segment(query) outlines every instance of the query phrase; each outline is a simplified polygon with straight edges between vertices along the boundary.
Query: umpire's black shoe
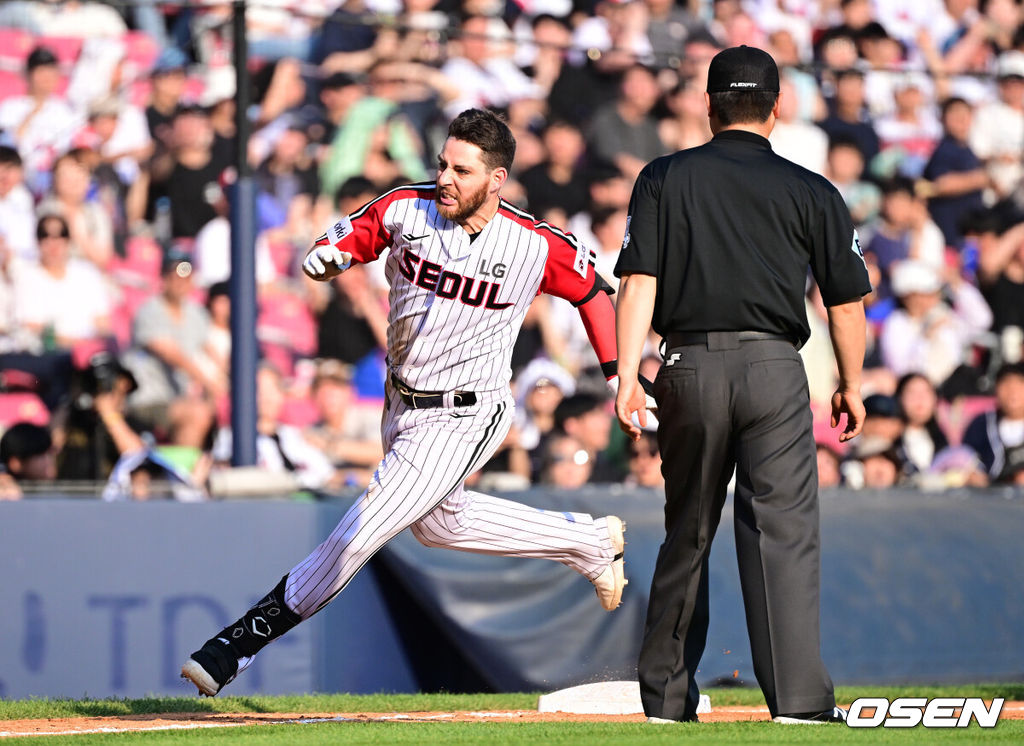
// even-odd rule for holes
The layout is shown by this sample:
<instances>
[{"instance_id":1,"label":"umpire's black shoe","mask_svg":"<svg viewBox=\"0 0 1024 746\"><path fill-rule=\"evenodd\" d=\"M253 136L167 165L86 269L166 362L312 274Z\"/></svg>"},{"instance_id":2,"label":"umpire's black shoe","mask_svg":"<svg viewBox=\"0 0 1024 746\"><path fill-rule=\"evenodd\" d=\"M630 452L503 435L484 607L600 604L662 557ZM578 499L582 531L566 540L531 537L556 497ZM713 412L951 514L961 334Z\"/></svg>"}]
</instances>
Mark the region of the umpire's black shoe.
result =
<instances>
[{"instance_id":1,"label":"umpire's black shoe","mask_svg":"<svg viewBox=\"0 0 1024 746\"><path fill-rule=\"evenodd\" d=\"M220 638L213 638L205 643L201 649L192 653L181 669L181 676L196 685L200 694L212 697L218 693L220 689L235 678L240 671L247 667L252 658L237 658L228 642Z\"/></svg>"},{"instance_id":2,"label":"umpire's black shoe","mask_svg":"<svg viewBox=\"0 0 1024 746\"><path fill-rule=\"evenodd\" d=\"M772 722L787 724L813 724L836 723L845 723L847 719L848 710L836 706L829 710L818 712L789 714L785 715L779 715L774 718Z\"/></svg>"}]
</instances>

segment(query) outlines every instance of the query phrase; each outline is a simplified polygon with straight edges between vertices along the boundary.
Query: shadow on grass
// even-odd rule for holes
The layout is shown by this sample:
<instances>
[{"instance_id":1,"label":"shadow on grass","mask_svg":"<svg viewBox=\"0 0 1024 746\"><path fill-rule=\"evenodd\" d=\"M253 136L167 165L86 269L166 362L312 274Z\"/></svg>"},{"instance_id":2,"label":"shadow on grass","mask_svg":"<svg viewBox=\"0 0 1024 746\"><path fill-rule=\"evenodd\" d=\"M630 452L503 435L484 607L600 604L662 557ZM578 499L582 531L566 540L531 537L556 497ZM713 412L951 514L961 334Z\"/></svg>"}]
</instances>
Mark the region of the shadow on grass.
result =
<instances>
[{"instance_id":1,"label":"shadow on grass","mask_svg":"<svg viewBox=\"0 0 1024 746\"><path fill-rule=\"evenodd\" d=\"M223 708L216 707L211 703L195 698L142 698L138 699L69 700L63 703L69 713L84 716L109 716L190 712L204 713L221 711Z\"/></svg>"}]
</instances>

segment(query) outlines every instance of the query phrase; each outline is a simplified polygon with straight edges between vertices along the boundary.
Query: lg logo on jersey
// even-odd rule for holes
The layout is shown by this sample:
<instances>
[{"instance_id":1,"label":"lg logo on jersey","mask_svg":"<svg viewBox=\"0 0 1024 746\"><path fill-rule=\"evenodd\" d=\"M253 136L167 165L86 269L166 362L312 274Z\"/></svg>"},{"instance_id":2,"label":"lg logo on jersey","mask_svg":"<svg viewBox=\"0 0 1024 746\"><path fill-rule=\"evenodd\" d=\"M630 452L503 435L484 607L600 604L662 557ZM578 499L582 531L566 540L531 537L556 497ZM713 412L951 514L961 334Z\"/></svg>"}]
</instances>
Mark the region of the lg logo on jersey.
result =
<instances>
[{"instance_id":1,"label":"lg logo on jersey","mask_svg":"<svg viewBox=\"0 0 1024 746\"><path fill-rule=\"evenodd\" d=\"M405 248L399 267L401 274L410 282L434 293L439 297L447 299L457 299L464 304L473 307L481 307L493 310L500 310L510 307L513 303L498 303L497 298L501 288L501 284L475 279L442 269L440 265L422 259ZM504 275L504 265L496 265L491 270L492 276L499 277ZM497 274L497 268L500 266L502 274Z\"/></svg>"}]
</instances>

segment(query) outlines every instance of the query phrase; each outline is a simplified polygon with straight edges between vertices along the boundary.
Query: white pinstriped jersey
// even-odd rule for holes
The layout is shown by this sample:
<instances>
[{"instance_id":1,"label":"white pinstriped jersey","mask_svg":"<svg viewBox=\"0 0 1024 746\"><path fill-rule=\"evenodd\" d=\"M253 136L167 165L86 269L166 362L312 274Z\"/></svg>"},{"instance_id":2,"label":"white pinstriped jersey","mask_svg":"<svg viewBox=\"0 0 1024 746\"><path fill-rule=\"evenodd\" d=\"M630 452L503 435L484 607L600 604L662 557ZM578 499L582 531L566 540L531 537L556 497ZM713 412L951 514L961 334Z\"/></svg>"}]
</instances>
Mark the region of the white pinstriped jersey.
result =
<instances>
[{"instance_id":1,"label":"white pinstriped jersey","mask_svg":"<svg viewBox=\"0 0 1024 746\"><path fill-rule=\"evenodd\" d=\"M425 391L489 391L509 386L512 350L528 307L539 292L548 292L578 305L594 296L602 285L594 270L594 256L572 236L530 216L501 199L498 211L473 241L462 227L437 213L434 183L397 187L334 224L317 243L328 241L360 263L372 262L388 250L385 271L390 287L389 302L388 354L390 370L410 387Z\"/></svg>"}]
</instances>

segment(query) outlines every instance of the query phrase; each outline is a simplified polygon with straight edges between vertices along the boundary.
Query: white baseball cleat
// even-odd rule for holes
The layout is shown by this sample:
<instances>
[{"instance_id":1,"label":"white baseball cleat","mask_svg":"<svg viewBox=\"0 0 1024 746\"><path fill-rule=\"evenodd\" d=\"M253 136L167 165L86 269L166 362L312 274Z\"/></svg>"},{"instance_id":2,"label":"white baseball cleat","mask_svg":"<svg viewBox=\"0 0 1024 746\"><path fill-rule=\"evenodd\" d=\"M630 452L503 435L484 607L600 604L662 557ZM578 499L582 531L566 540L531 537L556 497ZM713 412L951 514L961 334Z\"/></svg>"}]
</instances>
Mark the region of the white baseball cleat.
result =
<instances>
[{"instance_id":1,"label":"white baseball cleat","mask_svg":"<svg viewBox=\"0 0 1024 746\"><path fill-rule=\"evenodd\" d=\"M624 533L626 526L622 520L615 516L607 516L606 520L609 536L613 546L614 556L612 561L593 581L600 602L604 609L610 611L616 609L620 604L624 587L628 582L624 575Z\"/></svg>"}]
</instances>

